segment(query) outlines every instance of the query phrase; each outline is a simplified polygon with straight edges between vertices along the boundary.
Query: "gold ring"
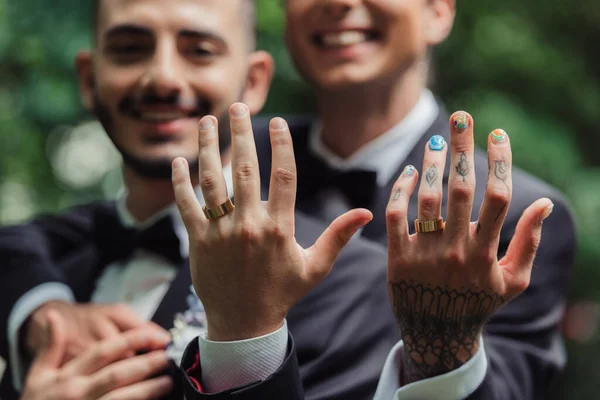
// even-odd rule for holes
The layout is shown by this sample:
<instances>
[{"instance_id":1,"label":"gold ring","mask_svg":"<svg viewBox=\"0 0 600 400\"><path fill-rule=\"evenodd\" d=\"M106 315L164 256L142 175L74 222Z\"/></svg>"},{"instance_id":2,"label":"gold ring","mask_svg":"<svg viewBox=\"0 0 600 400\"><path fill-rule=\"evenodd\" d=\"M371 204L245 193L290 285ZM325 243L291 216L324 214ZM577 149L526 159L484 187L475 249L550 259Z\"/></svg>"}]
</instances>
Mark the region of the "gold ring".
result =
<instances>
[{"instance_id":1,"label":"gold ring","mask_svg":"<svg viewBox=\"0 0 600 400\"><path fill-rule=\"evenodd\" d=\"M428 221L419 221L417 218L414 222L416 232L421 233L429 233L434 232L443 231L445 226L444 220L440 218L440 219Z\"/></svg>"},{"instance_id":2,"label":"gold ring","mask_svg":"<svg viewBox=\"0 0 600 400\"><path fill-rule=\"evenodd\" d=\"M221 217L233 211L235 208L230 198L226 202L216 207L210 209L205 206L203 207L203 211L207 219L211 220L212 219L216 219Z\"/></svg>"}]
</instances>

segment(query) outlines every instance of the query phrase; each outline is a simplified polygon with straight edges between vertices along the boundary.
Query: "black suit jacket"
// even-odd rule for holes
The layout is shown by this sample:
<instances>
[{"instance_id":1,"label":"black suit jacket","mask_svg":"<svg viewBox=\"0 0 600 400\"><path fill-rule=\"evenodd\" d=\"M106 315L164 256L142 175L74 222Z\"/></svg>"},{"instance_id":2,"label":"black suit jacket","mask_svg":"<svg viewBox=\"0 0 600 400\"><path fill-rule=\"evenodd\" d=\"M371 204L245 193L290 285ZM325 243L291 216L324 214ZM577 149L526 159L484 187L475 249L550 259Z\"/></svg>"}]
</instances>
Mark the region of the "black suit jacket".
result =
<instances>
[{"instance_id":1,"label":"black suit jacket","mask_svg":"<svg viewBox=\"0 0 600 400\"><path fill-rule=\"evenodd\" d=\"M291 372L293 384L312 399L330 398L343 399L352 394L353 398L368 399L375 389L386 356L399 337L386 292L386 254L380 247L361 239L351 241L342 252L329 276L294 307L287 317L289 331L295 340L291 340L287 358L282 370ZM0 355L8 360L7 320L14 303L24 294L38 285L48 282L62 282L72 289L78 302L89 302L97 280L104 267L96 239L97 228L106 213L114 213L114 202L90 204L74 208L58 215L38 218L27 224L0 229ZM175 314L187 309L186 297L191 283L189 269L185 260L152 320L167 329L171 328ZM322 224L297 213L296 218L296 240L305 247L312 245L325 228ZM2 383L0 398L8 400L18 397L11 385L11 373L10 368ZM177 376L177 388L172 398L182 399L183 383L190 384L186 377ZM262 389L268 390L268 385L261 385Z\"/></svg>"},{"instance_id":2,"label":"black suit jacket","mask_svg":"<svg viewBox=\"0 0 600 400\"><path fill-rule=\"evenodd\" d=\"M544 223L543 236L534 265L530 286L524 293L497 312L485 327L484 342L489 364L485 380L471 397L475 399L542 399L546 397L551 381L565 365L565 358L559 326L565 304L567 289L570 279L575 246L575 235L573 222L565 201L557 191L533 177L515 168L513 172L513 199L501 234L499 257L504 255L514 233L517 222L525 208L540 197L549 197L555 204L553 215ZM385 218L385 211L394 181L402 171L402 167L387 185L377 191L374 205L371 209L375 219L363 230L363 237L385 245L387 241ZM309 117L288 119L294 142L298 175L308 174L306 167L312 161L307 147L309 131L314 120ZM442 111L428 131L413 149L403 164L422 168L425 144L433 134L440 134L449 140L449 116ZM254 128L261 167L261 181L266 187L269 183L271 152L268 131L268 120L258 119ZM484 195L488 169L487 155L476 149L475 158L475 171L478 184L475 195L472 220L476 220ZM409 222L417 217L417 196L413 195L409 205ZM320 205L299 202L297 208L309 214ZM445 215L449 166L445 168L443 208ZM279 398L302 398L295 391L296 385L289 385L289 391ZM282 381L291 374L281 374L270 379ZM230 398L250 399L262 398L261 397L236 395ZM275 385L272 381L265 385ZM253 393L259 393L256 387Z\"/></svg>"}]
</instances>

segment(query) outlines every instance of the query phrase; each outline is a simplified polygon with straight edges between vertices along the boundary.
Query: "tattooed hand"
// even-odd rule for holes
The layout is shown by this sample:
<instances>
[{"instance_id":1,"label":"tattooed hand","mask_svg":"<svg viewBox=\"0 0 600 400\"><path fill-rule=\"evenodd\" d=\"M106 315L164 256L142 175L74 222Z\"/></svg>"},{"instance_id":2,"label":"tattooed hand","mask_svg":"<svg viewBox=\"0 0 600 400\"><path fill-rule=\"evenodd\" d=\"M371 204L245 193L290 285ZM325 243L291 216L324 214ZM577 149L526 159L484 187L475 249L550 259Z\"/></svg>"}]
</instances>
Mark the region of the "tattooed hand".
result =
<instances>
[{"instance_id":1,"label":"tattooed hand","mask_svg":"<svg viewBox=\"0 0 600 400\"><path fill-rule=\"evenodd\" d=\"M457 112L451 119L451 167L448 185L449 189L447 220L444 231L408 235L407 212L409 200L417 184L418 174L414 167L408 166L395 184L387 211L387 221L389 256L388 274L390 301L399 323L405 348L401 380L404 384L446 373L463 365L478 352L483 325L497 310L528 287L534 257L541 238L542 221L549 216L553 206L549 199L539 199L523 213L505 257L498 261L497 256L500 232L510 203L512 187L511 174L511 151L509 139L504 131L496 130L488 137L489 174L485 197L477 224L470 221L475 186L473 126L473 120L467 113ZM441 136L434 136L426 146L423 169L424 173L419 189L418 214L419 221L431 221L441 218L442 182L448 146Z\"/></svg>"}]
</instances>

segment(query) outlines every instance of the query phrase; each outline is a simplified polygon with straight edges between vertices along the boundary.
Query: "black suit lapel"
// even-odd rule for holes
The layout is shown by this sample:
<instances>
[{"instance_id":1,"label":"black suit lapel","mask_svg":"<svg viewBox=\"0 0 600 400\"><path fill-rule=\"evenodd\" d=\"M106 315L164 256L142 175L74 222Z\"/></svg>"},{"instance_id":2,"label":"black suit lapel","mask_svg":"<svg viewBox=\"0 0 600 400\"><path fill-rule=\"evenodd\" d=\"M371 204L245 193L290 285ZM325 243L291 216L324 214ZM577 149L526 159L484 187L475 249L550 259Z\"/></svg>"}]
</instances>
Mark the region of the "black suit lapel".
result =
<instances>
[{"instance_id":1,"label":"black suit lapel","mask_svg":"<svg viewBox=\"0 0 600 400\"><path fill-rule=\"evenodd\" d=\"M412 165L420 171L422 170L424 155L424 150L427 143L433 135L441 135L449 142L449 126L448 119L449 117L441 104L439 104L440 110L437 117L433 123L410 152L405 161L396 172L388 183L384 187L379 189L376 198L375 205L371 210L373 213L373 219L363 230L362 236L369 239L384 243L387 243L386 227L386 210L394 183L407 165ZM410 232L414 234L414 227L411 221L417 217L418 210L417 195L416 190L410 200L408 211ZM449 170L447 166L444 175L444 187L447 183ZM446 196L443 200L443 209L445 209Z\"/></svg>"},{"instance_id":2,"label":"black suit lapel","mask_svg":"<svg viewBox=\"0 0 600 400\"><path fill-rule=\"evenodd\" d=\"M176 313L183 312L188 308L187 299L187 295L191 293L190 290L191 280L189 264L189 260L182 261L182 265L179 269L167 292L163 298L152 319L153 322L168 330L172 328Z\"/></svg>"}]
</instances>

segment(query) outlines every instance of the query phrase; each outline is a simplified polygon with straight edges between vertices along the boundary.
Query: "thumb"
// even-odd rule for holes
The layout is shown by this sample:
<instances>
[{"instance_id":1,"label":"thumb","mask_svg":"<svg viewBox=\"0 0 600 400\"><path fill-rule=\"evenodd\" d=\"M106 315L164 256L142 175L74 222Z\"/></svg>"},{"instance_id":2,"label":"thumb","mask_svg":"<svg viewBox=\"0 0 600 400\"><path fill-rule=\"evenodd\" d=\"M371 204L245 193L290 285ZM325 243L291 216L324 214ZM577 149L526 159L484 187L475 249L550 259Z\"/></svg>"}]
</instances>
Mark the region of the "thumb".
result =
<instances>
[{"instance_id":1,"label":"thumb","mask_svg":"<svg viewBox=\"0 0 600 400\"><path fill-rule=\"evenodd\" d=\"M528 283L531 270L541 239L542 229L542 223L551 213L554 206L551 200L543 198L536 201L524 211L516 226L515 233L511 241L504 258L500 261L500 265L507 269L510 274L518 279L526 277Z\"/></svg>"},{"instance_id":2,"label":"thumb","mask_svg":"<svg viewBox=\"0 0 600 400\"><path fill-rule=\"evenodd\" d=\"M371 212L365 209L353 209L334 220L318 239L313 246L307 250L307 256L312 273L322 279L329 273L340 252L358 230L370 222L372 218Z\"/></svg>"},{"instance_id":3,"label":"thumb","mask_svg":"<svg viewBox=\"0 0 600 400\"><path fill-rule=\"evenodd\" d=\"M43 371L50 369L58 369L62 364L66 349L67 339L66 324L64 319L58 311L50 309L46 312L47 328L46 337L32 365L30 375L36 375Z\"/></svg>"}]
</instances>

